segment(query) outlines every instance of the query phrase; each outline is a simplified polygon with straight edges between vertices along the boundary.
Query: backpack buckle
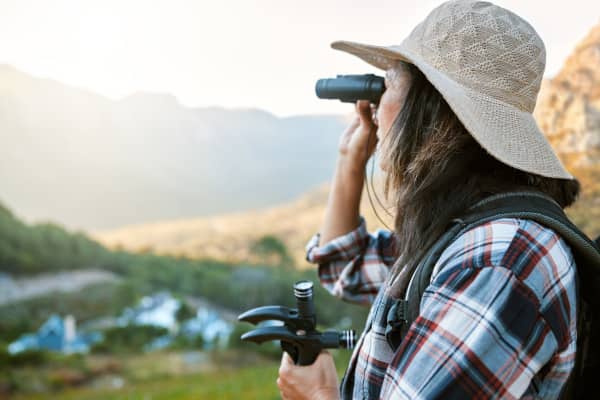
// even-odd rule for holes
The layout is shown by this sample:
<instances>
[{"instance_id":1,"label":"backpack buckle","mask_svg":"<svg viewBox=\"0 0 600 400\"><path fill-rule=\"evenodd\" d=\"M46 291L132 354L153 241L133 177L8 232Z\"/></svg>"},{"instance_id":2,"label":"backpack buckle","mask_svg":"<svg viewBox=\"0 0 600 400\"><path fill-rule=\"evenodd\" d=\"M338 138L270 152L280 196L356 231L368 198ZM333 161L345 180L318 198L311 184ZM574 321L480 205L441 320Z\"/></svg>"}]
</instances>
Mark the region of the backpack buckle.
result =
<instances>
[{"instance_id":1,"label":"backpack buckle","mask_svg":"<svg viewBox=\"0 0 600 400\"><path fill-rule=\"evenodd\" d=\"M386 342L395 350L400 344L402 340L402 332L407 322L408 310L408 301L401 299L394 301L387 314L387 325L385 331Z\"/></svg>"}]
</instances>

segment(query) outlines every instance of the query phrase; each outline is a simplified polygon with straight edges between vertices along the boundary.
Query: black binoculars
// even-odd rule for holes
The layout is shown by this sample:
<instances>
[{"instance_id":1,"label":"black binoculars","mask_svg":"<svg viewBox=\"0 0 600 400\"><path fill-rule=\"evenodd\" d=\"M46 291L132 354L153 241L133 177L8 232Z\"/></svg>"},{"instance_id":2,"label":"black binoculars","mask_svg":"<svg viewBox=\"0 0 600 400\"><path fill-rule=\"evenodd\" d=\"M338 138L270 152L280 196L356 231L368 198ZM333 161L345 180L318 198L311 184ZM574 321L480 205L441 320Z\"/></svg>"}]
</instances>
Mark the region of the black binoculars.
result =
<instances>
[{"instance_id":1,"label":"black binoculars","mask_svg":"<svg viewBox=\"0 0 600 400\"><path fill-rule=\"evenodd\" d=\"M361 75L339 75L335 78L323 79L318 80L315 88L317 97L324 99L338 99L343 102L355 103L358 100L369 100L370 103L378 104L385 89L384 78L373 74L365 74Z\"/></svg>"},{"instance_id":2,"label":"black binoculars","mask_svg":"<svg viewBox=\"0 0 600 400\"><path fill-rule=\"evenodd\" d=\"M281 348L288 353L296 365L309 365L313 363L323 348L343 348L352 349L355 344L355 330L348 330L339 332L334 330L322 332L316 331L316 315L313 300L313 282L304 280L294 283L294 293L297 303L297 309L280 306L265 306L252 309L245 312L239 316L238 320L255 324L268 320L276 320L284 322L283 326L276 326L260 327L241 335L241 340L254 342L259 344L271 340L280 340Z\"/></svg>"}]
</instances>

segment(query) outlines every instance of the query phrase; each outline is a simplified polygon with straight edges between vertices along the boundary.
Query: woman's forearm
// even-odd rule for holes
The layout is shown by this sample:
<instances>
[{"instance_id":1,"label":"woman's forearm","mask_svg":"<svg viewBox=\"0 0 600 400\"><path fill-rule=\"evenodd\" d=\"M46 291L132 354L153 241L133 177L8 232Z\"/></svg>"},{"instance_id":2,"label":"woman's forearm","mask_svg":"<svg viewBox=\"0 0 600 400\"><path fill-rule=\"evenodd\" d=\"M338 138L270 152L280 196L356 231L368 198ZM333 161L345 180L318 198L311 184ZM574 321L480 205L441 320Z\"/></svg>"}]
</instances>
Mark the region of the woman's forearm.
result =
<instances>
[{"instance_id":1,"label":"woman's forearm","mask_svg":"<svg viewBox=\"0 0 600 400\"><path fill-rule=\"evenodd\" d=\"M365 175L364 164L356 161L344 155L340 155L337 161L325 213L324 221L320 233L320 245L324 245L334 238L347 233L357 228L359 224L360 203L364 179Z\"/></svg>"}]
</instances>

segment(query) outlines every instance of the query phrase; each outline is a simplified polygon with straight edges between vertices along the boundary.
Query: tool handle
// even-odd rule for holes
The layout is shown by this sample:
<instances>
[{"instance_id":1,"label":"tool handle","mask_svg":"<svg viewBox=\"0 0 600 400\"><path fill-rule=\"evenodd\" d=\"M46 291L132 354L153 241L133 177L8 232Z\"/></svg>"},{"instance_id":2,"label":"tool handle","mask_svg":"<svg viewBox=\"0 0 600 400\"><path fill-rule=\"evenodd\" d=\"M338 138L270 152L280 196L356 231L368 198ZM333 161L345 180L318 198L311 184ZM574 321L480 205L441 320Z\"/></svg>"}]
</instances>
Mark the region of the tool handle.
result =
<instances>
[{"instance_id":1,"label":"tool handle","mask_svg":"<svg viewBox=\"0 0 600 400\"><path fill-rule=\"evenodd\" d=\"M289 342L282 340L280 343L282 350L288 353L288 354L292 359L297 366L298 354L298 347Z\"/></svg>"},{"instance_id":2,"label":"tool handle","mask_svg":"<svg viewBox=\"0 0 600 400\"><path fill-rule=\"evenodd\" d=\"M288 353L294 362L295 365L299 365L304 366L313 364L321 350L321 348L316 346L307 346L299 347L289 342L282 340L281 345L282 349Z\"/></svg>"},{"instance_id":3,"label":"tool handle","mask_svg":"<svg viewBox=\"0 0 600 400\"><path fill-rule=\"evenodd\" d=\"M295 363L297 365L304 366L313 364L321 350L320 348L314 347L303 347L298 353L298 357Z\"/></svg>"}]
</instances>

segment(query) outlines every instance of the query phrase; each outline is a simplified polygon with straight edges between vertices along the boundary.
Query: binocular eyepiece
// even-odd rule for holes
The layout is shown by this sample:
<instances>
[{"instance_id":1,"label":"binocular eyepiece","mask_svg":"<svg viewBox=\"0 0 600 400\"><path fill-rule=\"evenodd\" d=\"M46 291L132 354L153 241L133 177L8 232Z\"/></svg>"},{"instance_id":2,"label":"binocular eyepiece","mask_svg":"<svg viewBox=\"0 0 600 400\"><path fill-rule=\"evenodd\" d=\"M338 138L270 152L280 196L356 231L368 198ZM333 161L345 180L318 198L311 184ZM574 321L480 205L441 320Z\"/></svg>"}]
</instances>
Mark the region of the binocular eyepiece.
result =
<instances>
[{"instance_id":1,"label":"binocular eyepiece","mask_svg":"<svg viewBox=\"0 0 600 400\"><path fill-rule=\"evenodd\" d=\"M338 99L343 102L355 103L358 100L367 100L372 103L378 104L385 89L384 78L373 74L365 74L361 75L339 75L335 78L321 79L318 80L315 88L317 97L324 99Z\"/></svg>"},{"instance_id":2,"label":"binocular eyepiece","mask_svg":"<svg viewBox=\"0 0 600 400\"><path fill-rule=\"evenodd\" d=\"M267 320L278 320L284 322L283 326L260 327L242 335L241 340L246 341L252 341L258 343L271 340L280 340L281 348L288 353L297 365L311 365L323 348L343 348L352 349L355 344L356 336L353 330L339 332L335 331L320 332L316 330L316 316L313 298L313 282L303 280L298 282L294 286L294 294L296 298L297 305L296 309L280 306L265 306L249 310L239 316L238 320L255 324Z\"/></svg>"}]
</instances>

